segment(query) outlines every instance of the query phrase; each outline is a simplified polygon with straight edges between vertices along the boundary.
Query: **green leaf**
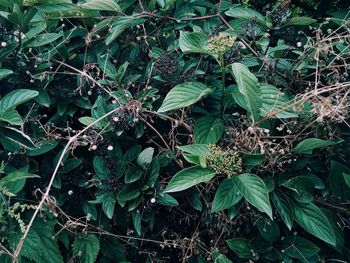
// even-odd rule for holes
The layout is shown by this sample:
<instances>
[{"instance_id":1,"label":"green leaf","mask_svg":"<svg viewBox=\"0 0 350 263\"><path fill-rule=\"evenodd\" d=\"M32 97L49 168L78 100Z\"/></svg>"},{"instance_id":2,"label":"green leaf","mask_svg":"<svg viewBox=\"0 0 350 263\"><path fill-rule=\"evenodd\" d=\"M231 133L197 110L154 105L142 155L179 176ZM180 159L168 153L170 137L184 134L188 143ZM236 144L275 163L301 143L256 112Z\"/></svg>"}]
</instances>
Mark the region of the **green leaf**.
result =
<instances>
[{"instance_id":1,"label":"green leaf","mask_svg":"<svg viewBox=\"0 0 350 263\"><path fill-rule=\"evenodd\" d=\"M260 23L268 27L271 27L271 23L261 14L253 9L240 7L234 7L236 8L232 8L225 12L225 13L227 16L236 18L241 19L245 19L249 20L251 19L255 19Z\"/></svg>"},{"instance_id":2,"label":"green leaf","mask_svg":"<svg viewBox=\"0 0 350 263\"><path fill-rule=\"evenodd\" d=\"M303 260L303 261L308 262L307 258L311 257L317 254L320 250L320 248L310 241L305 239L304 238L293 235L294 236L287 236L283 239L282 244L282 250L284 254L292 258L295 258Z\"/></svg>"},{"instance_id":3,"label":"green leaf","mask_svg":"<svg viewBox=\"0 0 350 263\"><path fill-rule=\"evenodd\" d=\"M313 150L316 149L324 147L338 144L342 142L342 140L336 141L328 141L317 138L307 138L302 141L294 148L294 152L297 154L312 154Z\"/></svg>"},{"instance_id":4,"label":"green leaf","mask_svg":"<svg viewBox=\"0 0 350 263\"><path fill-rule=\"evenodd\" d=\"M119 192L117 197L119 201L125 202L128 201L132 200L138 197L141 193L140 189L134 184L130 184L125 187Z\"/></svg>"},{"instance_id":5,"label":"green leaf","mask_svg":"<svg viewBox=\"0 0 350 263\"><path fill-rule=\"evenodd\" d=\"M102 207L103 211L108 218L111 219L112 219L114 212L116 200L112 195L106 195L103 200Z\"/></svg>"},{"instance_id":6,"label":"green leaf","mask_svg":"<svg viewBox=\"0 0 350 263\"><path fill-rule=\"evenodd\" d=\"M195 167L190 167L182 170L174 175L174 176L169 183L164 192L177 192L185 190L191 187L200 183L207 182L212 179L215 175L215 171L213 169L209 168L203 168L199 166L193 166Z\"/></svg>"},{"instance_id":7,"label":"green leaf","mask_svg":"<svg viewBox=\"0 0 350 263\"><path fill-rule=\"evenodd\" d=\"M0 135L4 138L5 138L18 145L22 147L27 149L34 148L36 147L34 143L31 138L20 130L13 127L8 126L0 128Z\"/></svg>"},{"instance_id":8,"label":"green leaf","mask_svg":"<svg viewBox=\"0 0 350 263\"><path fill-rule=\"evenodd\" d=\"M272 193L272 201L277 210L278 213L281 217L283 221L289 230L291 230L293 225L293 211L291 205L286 197L280 196L275 193Z\"/></svg>"},{"instance_id":9,"label":"green leaf","mask_svg":"<svg viewBox=\"0 0 350 263\"><path fill-rule=\"evenodd\" d=\"M156 199L157 203L167 206L177 206L179 205L177 200L173 197L170 195L166 193L160 193L157 197Z\"/></svg>"},{"instance_id":10,"label":"green leaf","mask_svg":"<svg viewBox=\"0 0 350 263\"><path fill-rule=\"evenodd\" d=\"M39 95L39 92L37 91L26 89L18 89L6 94L0 101L0 113L4 113L6 111L10 109L12 109L19 105L24 103L34 98Z\"/></svg>"},{"instance_id":11,"label":"green leaf","mask_svg":"<svg viewBox=\"0 0 350 263\"><path fill-rule=\"evenodd\" d=\"M136 161L139 166L145 169L147 168L152 161L153 156L154 152L154 148L152 147L147 147L149 148L145 148L138 156Z\"/></svg>"},{"instance_id":12,"label":"green leaf","mask_svg":"<svg viewBox=\"0 0 350 263\"><path fill-rule=\"evenodd\" d=\"M239 258L248 259L252 256L252 250L248 243L248 240L243 238L234 238L226 241L226 242L231 250L232 249Z\"/></svg>"},{"instance_id":13,"label":"green leaf","mask_svg":"<svg viewBox=\"0 0 350 263\"><path fill-rule=\"evenodd\" d=\"M173 88L166 96L160 108L159 108L158 112L165 112L182 108L187 107L197 102L203 98L203 97L209 95L214 91L210 88L209 88L204 84L197 82L187 82L178 85Z\"/></svg>"},{"instance_id":14,"label":"green leaf","mask_svg":"<svg viewBox=\"0 0 350 263\"><path fill-rule=\"evenodd\" d=\"M53 237L55 233L54 232L54 228L55 222L47 220L45 222L37 218L34 222L25 240L19 256L25 257L37 263L48 263L46 262L55 263L63 263L63 258L60 252L57 242ZM12 244L18 244L22 234L17 233L13 233L10 238ZM28 262L24 260L20 262Z\"/></svg>"},{"instance_id":15,"label":"green leaf","mask_svg":"<svg viewBox=\"0 0 350 263\"><path fill-rule=\"evenodd\" d=\"M96 119L92 117L86 116L84 117L82 117L78 119L80 123L81 123L87 126L91 125L92 123L96 121ZM105 128L105 126L102 122L104 121L100 121L96 123L91 126L91 127L101 130Z\"/></svg>"},{"instance_id":16,"label":"green leaf","mask_svg":"<svg viewBox=\"0 0 350 263\"><path fill-rule=\"evenodd\" d=\"M252 115L254 122L258 119L260 115L260 108L262 104L261 96L261 92L258 80L249 70L246 66L240 63L232 63L231 67L234 79L237 83L239 91L243 96L248 112Z\"/></svg>"},{"instance_id":17,"label":"green leaf","mask_svg":"<svg viewBox=\"0 0 350 263\"><path fill-rule=\"evenodd\" d=\"M219 186L215 194L211 210L212 213L225 209L229 208L236 204L241 200L242 196L239 191L235 188L235 185L231 177L231 179L225 179Z\"/></svg>"},{"instance_id":18,"label":"green leaf","mask_svg":"<svg viewBox=\"0 0 350 263\"><path fill-rule=\"evenodd\" d=\"M283 26L289 26L293 25L302 26L307 26L313 24L317 22L317 20L310 17L302 16L300 17L294 17L288 20Z\"/></svg>"},{"instance_id":19,"label":"green leaf","mask_svg":"<svg viewBox=\"0 0 350 263\"><path fill-rule=\"evenodd\" d=\"M26 166L11 172L6 176L0 179L0 185L4 187L10 192L15 194L20 192L24 187L25 185L26 179L31 178L39 178L40 176L33 174L29 173L28 171L28 167Z\"/></svg>"},{"instance_id":20,"label":"green leaf","mask_svg":"<svg viewBox=\"0 0 350 263\"><path fill-rule=\"evenodd\" d=\"M2 80L6 78L10 75L13 74L13 71L8 69L0 69L0 80Z\"/></svg>"},{"instance_id":21,"label":"green leaf","mask_svg":"<svg viewBox=\"0 0 350 263\"><path fill-rule=\"evenodd\" d=\"M100 249L100 244L99 240L97 236L93 234L89 234L86 236L81 236L76 238L73 243L73 249L74 257L76 257L80 262L89 263L94 263L96 259Z\"/></svg>"},{"instance_id":22,"label":"green leaf","mask_svg":"<svg viewBox=\"0 0 350 263\"><path fill-rule=\"evenodd\" d=\"M343 198L347 200L350 200L350 189L348 184L347 183L348 181L344 179L350 177L345 175L350 174L350 169L347 167L335 161L331 161L331 168L329 176L329 181L330 189L332 190L333 194L334 195Z\"/></svg>"},{"instance_id":23,"label":"green leaf","mask_svg":"<svg viewBox=\"0 0 350 263\"><path fill-rule=\"evenodd\" d=\"M318 207L311 203L295 203L293 206L293 210L295 218L298 224L308 232L313 235L326 242L333 246L334 246L336 242L336 238L333 230L325 215L323 213Z\"/></svg>"},{"instance_id":24,"label":"green leaf","mask_svg":"<svg viewBox=\"0 0 350 263\"><path fill-rule=\"evenodd\" d=\"M236 187L246 200L260 211L266 213L272 220L272 210L270 202L267 188L265 184L262 179L253 174L245 173L238 176L232 177L234 183Z\"/></svg>"},{"instance_id":25,"label":"green leaf","mask_svg":"<svg viewBox=\"0 0 350 263\"><path fill-rule=\"evenodd\" d=\"M179 46L182 52L201 53L207 53L206 49L208 40L207 36L200 32L191 32L181 31L180 34L179 42Z\"/></svg>"},{"instance_id":26,"label":"green leaf","mask_svg":"<svg viewBox=\"0 0 350 263\"><path fill-rule=\"evenodd\" d=\"M82 4L81 6L85 9L95 10L102 11L113 11L120 12L121 10L118 4L113 0L88 0L88 1Z\"/></svg>"},{"instance_id":27,"label":"green leaf","mask_svg":"<svg viewBox=\"0 0 350 263\"><path fill-rule=\"evenodd\" d=\"M112 24L112 28L110 33L107 37L106 40L106 44L108 45L112 43L116 38L128 28L135 26L144 22L144 19L140 18L136 18L133 16L123 16L119 18Z\"/></svg>"},{"instance_id":28,"label":"green leaf","mask_svg":"<svg viewBox=\"0 0 350 263\"><path fill-rule=\"evenodd\" d=\"M199 156L204 155L209 151L209 148L207 144L190 144L192 145L176 146L176 148L177 148L186 153L187 153Z\"/></svg>"},{"instance_id":29,"label":"green leaf","mask_svg":"<svg viewBox=\"0 0 350 263\"><path fill-rule=\"evenodd\" d=\"M55 41L63 35L56 33L45 33L43 34L38 35L24 44L24 45L26 48L33 47L38 47L51 43Z\"/></svg>"},{"instance_id":30,"label":"green leaf","mask_svg":"<svg viewBox=\"0 0 350 263\"><path fill-rule=\"evenodd\" d=\"M4 112L0 112L0 121L8 122L9 123L13 125L22 125L23 123L23 121L21 115L14 109L9 109Z\"/></svg>"},{"instance_id":31,"label":"green leaf","mask_svg":"<svg viewBox=\"0 0 350 263\"><path fill-rule=\"evenodd\" d=\"M350 174L346 173L343 173L343 177L345 182L348 187L350 187Z\"/></svg>"},{"instance_id":32,"label":"green leaf","mask_svg":"<svg viewBox=\"0 0 350 263\"><path fill-rule=\"evenodd\" d=\"M261 98L262 102L260 115L263 117L268 116L272 114L277 114L273 116L281 119L288 118L295 118L299 115L293 110L293 106L286 109L287 106L292 104L292 101L288 97L288 96L275 87L271 85L260 85L261 94Z\"/></svg>"},{"instance_id":33,"label":"green leaf","mask_svg":"<svg viewBox=\"0 0 350 263\"><path fill-rule=\"evenodd\" d=\"M217 250L216 250L212 252L211 256L214 262L217 263L232 263L232 261L227 258L224 254L222 254ZM206 261L202 260L204 261L202 262L208 262ZM199 261L197 262L199 263Z\"/></svg>"},{"instance_id":34,"label":"green leaf","mask_svg":"<svg viewBox=\"0 0 350 263\"><path fill-rule=\"evenodd\" d=\"M29 156L37 156L48 152L53 149L58 145L58 141L51 141L45 140L41 142L36 148L32 149L27 149L27 150L26 154Z\"/></svg>"},{"instance_id":35,"label":"green leaf","mask_svg":"<svg viewBox=\"0 0 350 263\"><path fill-rule=\"evenodd\" d=\"M216 144L219 140L221 137L224 130L224 126L222 121L220 118L216 118L211 116L204 116L196 121L194 131L194 138L196 143L199 144Z\"/></svg>"},{"instance_id":36,"label":"green leaf","mask_svg":"<svg viewBox=\"0 0 350 263\"><path fill-rule=\"evenodd\" d=\"M271 242L275 242L279 240L280 238L280 230L279 225L274 221L269 220L271 219L260 218L257 222L258 229L260 233L264 239Z\"/></svg>"}]
</instances>

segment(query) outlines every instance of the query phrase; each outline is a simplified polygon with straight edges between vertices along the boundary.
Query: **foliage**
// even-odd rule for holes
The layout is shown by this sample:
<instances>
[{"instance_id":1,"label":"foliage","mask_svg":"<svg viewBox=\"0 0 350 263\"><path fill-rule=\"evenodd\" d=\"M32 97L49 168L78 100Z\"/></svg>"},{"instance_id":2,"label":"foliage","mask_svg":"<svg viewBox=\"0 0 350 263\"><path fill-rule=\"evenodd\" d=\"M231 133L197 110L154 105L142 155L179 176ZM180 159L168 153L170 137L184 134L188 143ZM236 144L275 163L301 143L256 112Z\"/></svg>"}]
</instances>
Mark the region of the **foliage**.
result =
<instances>
[{"instance_id":1,"label":"foliage","mask_svg":"<svg viewBox=\"0 0 350 263\"><path fill-rule=\"evenodd\" d=\"M0 262L83 262L87 263L138 262L349 262L350 192L350 88L349 66L350 22L348 1L302 0L243 1L137 0L0 0Z\"/></svg>"}]
</instances>

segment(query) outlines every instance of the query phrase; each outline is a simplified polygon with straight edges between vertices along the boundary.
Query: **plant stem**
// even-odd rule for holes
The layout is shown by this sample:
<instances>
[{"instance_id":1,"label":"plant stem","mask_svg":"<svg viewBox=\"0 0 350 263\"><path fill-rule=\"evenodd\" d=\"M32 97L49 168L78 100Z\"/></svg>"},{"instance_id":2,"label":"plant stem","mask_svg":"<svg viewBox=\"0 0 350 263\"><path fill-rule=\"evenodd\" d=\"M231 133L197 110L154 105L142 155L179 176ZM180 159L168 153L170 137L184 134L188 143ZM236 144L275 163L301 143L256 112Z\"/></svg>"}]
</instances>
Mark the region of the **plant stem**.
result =
<instances>
[{"instance_id":1,"label":"plant stem","mask_svg":"<svg viewBox=\"0 0 350 263\"><path fill-rule=\"evenodd\" d=\"M224 104L224 100L225 84L225 73L224 58L224 54L220 54L220 64L222 76L221 77L221 85L222 83L221 92L221 118L223 118L225 109Z\"/></svg>"}]
</instances>

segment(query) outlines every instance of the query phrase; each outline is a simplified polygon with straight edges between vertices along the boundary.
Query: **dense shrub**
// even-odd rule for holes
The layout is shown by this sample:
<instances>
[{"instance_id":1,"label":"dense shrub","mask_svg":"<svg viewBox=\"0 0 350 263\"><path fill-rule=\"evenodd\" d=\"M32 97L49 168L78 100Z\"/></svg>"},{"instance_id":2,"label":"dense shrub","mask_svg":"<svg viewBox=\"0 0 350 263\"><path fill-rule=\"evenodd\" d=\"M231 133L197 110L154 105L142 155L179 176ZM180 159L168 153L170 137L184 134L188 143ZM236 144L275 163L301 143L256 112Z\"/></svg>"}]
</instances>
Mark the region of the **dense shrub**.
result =
<instances>
[{"instance_id":1,"label":"dense shrub","mask_svg":"<svg viewBox=\"0 0 350 263\"><path fill-rule=\"evenodd\" d=\"M80 1L60 0L0 0L0 183L0 262L100 262L349 262L350 192L350 130L349 101L350 23L348 1L282 0L237 1L151 0L94 0Z\"/></svg>"}]
</instances>

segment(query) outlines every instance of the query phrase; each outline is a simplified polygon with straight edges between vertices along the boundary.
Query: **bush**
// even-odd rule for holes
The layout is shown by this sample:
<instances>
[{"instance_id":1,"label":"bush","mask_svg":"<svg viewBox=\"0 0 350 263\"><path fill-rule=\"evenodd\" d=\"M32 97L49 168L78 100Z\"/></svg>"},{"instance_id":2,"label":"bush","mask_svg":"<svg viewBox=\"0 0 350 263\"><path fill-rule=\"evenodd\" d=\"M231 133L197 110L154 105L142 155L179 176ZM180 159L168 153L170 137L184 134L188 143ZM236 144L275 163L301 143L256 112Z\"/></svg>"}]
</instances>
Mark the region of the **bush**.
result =
<instances>
[{"instance_id":1,"label":"bush","mask_svg":"<svg viewBox=\"0 0 350 263\"><path fill-rule=\"evenodd\" d=\"M0 252L0 262L100 262L349 262L350 193L349 94L350 31L349 8L347 1L220 1L159 0L143 1L89 0L76 3L66 0L13 0L0 2L0 144L1 165L0 170Z\"/></svg>"}]
</instances>

